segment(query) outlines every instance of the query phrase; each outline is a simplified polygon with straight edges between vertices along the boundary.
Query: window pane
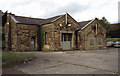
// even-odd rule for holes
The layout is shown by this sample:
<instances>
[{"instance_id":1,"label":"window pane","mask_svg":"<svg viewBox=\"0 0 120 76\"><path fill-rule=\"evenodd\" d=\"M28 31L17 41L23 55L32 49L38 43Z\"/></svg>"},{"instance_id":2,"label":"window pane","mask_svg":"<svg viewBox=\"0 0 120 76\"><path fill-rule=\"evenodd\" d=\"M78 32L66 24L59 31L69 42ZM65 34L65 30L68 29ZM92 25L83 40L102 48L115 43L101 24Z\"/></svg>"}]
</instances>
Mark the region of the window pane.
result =
<instances>
[{"instance_id":1,"label":"window pane","mask_svg":"<svg viewBox=\"0 0 120 76\"><path fill-rule=\"evenodd\" d=\"M67 36L68 35L64 34L64 41L67 41Z\"/></svg>"},{"instance_id":2,"label":"window pane","mask_svg":"<svg viewBox=\"0 0 120 76\"><path fill-rule=\"evenodd\" d=\"M48 43L48 35L46 31L45 34L45 42Z\"/></svg>"},{"instance_id":3,"label":"window pane","mask_svg":"<svg viewBox=\"0 0 120 76\"><path fill-rule=\"evenodd\" d=\"M90 42L90 46L94 46L94 39L90 39L89 42Z\"/></svg>"},{"instance_id":4,"label":"window pane","mask_svg":"<svg viewBox=\"0 0 120 76\"><path fill-rule=\"evenodd\" d=\"M63 42L64 40L64 34L62 32L62 37L61 38Z\"/></svg>"},{"instance_id":5,"label":"window pane","mask_svg":"<svg viewBox=\"0 0 120 76\"><path fill-rule=\"evenodd\" d=\"M71 41L72 35L73 34L68 34L68 41Z\"/></svg>"},{"instance_id":6,"label":"window pane","mask_svg":"<svg viewBox=\"0 0 120 76\"><path fill-rule=\"evenodd\" d=\"M79 41L81 41L81 36L79 34Z\"/></svg>"},{"instance_id":7,"label":"window pane","mask_svg":"<svg viewBox=\"0 0 120 76\"><path fill-rule=\"evenodd\" d=\"M100 38L98 38L98 45L102 45L102 39Z\"/></svg>"}]
</instances>

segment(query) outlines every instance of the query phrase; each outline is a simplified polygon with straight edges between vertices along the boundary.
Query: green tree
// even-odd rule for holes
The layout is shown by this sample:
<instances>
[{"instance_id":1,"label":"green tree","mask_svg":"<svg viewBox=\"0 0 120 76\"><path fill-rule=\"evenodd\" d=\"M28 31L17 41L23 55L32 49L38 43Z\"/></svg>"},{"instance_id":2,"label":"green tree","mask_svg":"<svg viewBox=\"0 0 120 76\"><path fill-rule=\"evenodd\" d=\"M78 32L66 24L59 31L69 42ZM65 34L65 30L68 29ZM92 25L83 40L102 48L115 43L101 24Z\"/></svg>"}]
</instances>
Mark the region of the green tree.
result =
<instances>
[{"instance_id":1,"label":"green tree","mask_svg":"<svg viewBox=\"0 0 120 76\"><path fill-rule=\"evenodd\" d=\"M98 19L99 23L108 31L110 30L110 24L105 17L102 17L102 19Z\"/></svg>"}]
</instances>

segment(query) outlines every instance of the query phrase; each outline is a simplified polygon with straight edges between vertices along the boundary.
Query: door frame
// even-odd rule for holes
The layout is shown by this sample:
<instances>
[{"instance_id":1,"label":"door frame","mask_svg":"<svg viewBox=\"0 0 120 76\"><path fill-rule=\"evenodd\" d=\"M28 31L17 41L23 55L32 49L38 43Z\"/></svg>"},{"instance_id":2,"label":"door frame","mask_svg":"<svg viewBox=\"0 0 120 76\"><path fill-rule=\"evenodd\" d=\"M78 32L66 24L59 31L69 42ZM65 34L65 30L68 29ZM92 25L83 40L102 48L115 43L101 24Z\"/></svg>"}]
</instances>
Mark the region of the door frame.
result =
<instances>
[{"instance_id":1,"label":"door frame","mask_svg":"<svg viewBox=\"0 0 120 76\"><path fill-rule=\"evenodd\" d=\"M61 41L62 33L71 33L72 34L72 38L70 46L70 51L72 47L73 49L74 45L74 31L60 31L60 44L62 40ZM62 48L61 45L60 48Z\"/></svg>"}]
</instances>

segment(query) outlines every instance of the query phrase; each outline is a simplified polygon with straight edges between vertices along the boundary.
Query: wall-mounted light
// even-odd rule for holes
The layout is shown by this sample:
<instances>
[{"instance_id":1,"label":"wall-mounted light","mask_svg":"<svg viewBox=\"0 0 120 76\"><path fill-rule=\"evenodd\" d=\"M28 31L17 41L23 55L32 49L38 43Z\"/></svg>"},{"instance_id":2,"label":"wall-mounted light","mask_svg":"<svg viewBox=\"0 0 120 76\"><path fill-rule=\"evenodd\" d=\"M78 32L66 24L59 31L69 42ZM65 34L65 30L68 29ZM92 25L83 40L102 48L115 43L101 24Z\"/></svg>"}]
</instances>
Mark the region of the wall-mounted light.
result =
<instances>
[{"instance_id":1,"label":"wall-mounted light","mask_svg":"<svg viewBox=\"0 0 120 76\"><path fill-rule=\"evenodd\" d=\"M9 25L9 22L7 22L7 25Z\"/></svg>"},{"instance_id":2,"label":"wall-mounted light","mask_svg":"<svg viewBox=\"0 0 120 76\"><path fill-rule=\"evenodd\" d=\"M61 26L62 26L62 24L58 24Z\"/></svg>"},{"instance_id":3,"label":"wall-mounted light","mask_svg":"<svg viewBox=\"0 0 120 76\"><path fill-rule=\"evenodd\" d=\"M68 24L68 26L71 26L71 24Z\"/></svg>"}]
</instances>

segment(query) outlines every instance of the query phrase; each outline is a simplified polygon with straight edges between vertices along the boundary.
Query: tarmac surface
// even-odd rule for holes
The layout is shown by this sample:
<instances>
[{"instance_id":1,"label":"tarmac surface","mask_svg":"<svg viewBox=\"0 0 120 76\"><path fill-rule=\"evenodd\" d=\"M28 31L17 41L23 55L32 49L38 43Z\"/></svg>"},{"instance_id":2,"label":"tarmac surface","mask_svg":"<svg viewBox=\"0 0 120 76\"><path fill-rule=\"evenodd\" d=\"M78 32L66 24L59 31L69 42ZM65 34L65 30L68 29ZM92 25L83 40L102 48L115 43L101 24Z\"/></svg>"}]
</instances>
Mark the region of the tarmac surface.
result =
<instances>
[{"instance_id":1,"label":"tarmac surface","mask_svg":"<svg viewBox=\"0 0 120 76\"><path fill-rule=\"evenodd\" d=\"M24 64L22 64L16 67L15 70L13 69L14 72L7 70L7 74L12 73L19 74L17 73L24 74L118 74L118 48L108 48L110 49L102 50L85 50L81 51L73 50L75 51L53 52L29 52L32 53L37 57L34 60ZM6 74L6 70L3 71L5 72L2 72Z\"/></svg>"}]
</instances>

